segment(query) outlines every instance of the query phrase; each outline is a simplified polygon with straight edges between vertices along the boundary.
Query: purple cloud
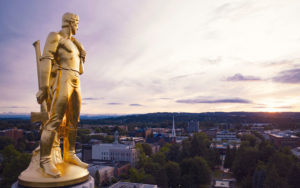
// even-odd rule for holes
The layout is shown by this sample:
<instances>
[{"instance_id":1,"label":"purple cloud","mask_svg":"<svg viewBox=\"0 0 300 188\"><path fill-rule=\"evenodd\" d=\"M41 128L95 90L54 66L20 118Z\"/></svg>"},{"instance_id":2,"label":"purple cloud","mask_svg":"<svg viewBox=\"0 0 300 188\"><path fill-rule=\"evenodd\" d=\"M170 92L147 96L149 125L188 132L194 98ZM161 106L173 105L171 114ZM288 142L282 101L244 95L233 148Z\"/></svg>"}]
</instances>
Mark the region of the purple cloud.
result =
<instances>
[{"instance_id":1,"label":"purple cloud","mask_svg":"<svg viewBox=\"0 0 300 188\"><path fill-rule=\"evenodd\" d=\"M287 83L300 83L300 69L289 69L291 70L286 70L279 72L280 73L276 76L271 79L276 82Z\"/></svg>"},{"instance_id":2,"label":"purple cloud","mask_svg":"<svg viewBox=\"0 0 300 188\"><path fill-rule=\"evenodd\" d=\"M232 76L227 78L226 80L229 81L257 81L262 80L258 77L252 76L243 76L242 74L238 73Z\"/></svg>"},{"instance_id":3,"label":"purple cloud","mask_svg":"<svg viewBox=\"0 0 300 188\"><path fill-rule=\"evenodd\" d=\"M130 106L142 106L144 105L138 104L130 104Z\"/></svg>"},{"instance_id":4,"label":"purple cloud","mask_svg":"<svg viewBox=\"0 0 300 188\"><path fill-rule=\"evenodd\" d=\"M21 106L0 106L0 108L7 108L16 109L23 108L27 108L29 107Z\"/></svg>"},{"instance_id":5,"label":"purple cloud","mask_svg":"<svg viewBox=\"0 0 300 188\"><path fill-rule=\"evenodd\" d=\"M89 97L85 97L87 98L83 98L82 100L89 101L100 100L104 98L97 98Z\"/></svg>"},{"instance_id":6,"label":"purple cloud","mask_svg":"<svg viewBox=\"0 0 300 188\"><path fill-rule=\"evenodd\" d=\"M245 99L235 98L231 98L227 99L219 99L215 100L199 99L186 99L178 100L175 102L180 103L194 104L201 103L253 103L250 101Z\"/></svg>"},{"instance_id":7,"label":"purple cloud","mask_svg":"<svg viewBox=\"0 0 300 188\"><path fill-rule=\"evenodd\" d=\"M122 103L118 103L113 102L109 103L105 103L108 105L122 105Z\"/></svg>"}]
</instances>

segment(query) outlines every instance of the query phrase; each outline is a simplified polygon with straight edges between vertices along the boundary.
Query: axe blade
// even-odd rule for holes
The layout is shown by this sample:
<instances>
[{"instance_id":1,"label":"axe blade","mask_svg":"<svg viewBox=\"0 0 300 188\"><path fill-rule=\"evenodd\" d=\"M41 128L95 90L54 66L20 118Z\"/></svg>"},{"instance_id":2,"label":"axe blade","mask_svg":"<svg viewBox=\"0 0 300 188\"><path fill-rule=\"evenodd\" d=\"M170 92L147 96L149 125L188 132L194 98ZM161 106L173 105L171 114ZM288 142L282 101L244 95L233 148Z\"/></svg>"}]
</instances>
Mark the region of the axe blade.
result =
<instances>
[{"instance_id":1,"label":"axe blade","mask_svg":"<svg viewBox=\"0 0 300 188\"><path fill-rule=\"evenodd\" d=\"M48 112L31 112L31 121L32 123L41 122L46 122L49 118L49 116Z\"/></svg>"}]
</instances>

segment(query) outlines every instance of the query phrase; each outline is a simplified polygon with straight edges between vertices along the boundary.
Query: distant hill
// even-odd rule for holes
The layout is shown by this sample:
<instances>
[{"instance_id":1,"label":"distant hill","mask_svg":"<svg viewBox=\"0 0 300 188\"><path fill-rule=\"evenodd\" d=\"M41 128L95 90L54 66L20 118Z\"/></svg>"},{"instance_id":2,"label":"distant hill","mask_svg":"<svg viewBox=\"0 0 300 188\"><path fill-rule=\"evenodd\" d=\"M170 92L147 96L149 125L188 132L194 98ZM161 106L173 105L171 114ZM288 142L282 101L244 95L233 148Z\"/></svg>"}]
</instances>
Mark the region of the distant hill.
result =
<instances>
[{"instance_id":1,"label":"distant hill","mask_svg":"<svg viewBox=\"0 0 300 188\"><path fill-rule=\"evenodd\" d=\"M187 113L183 112L179 113L160 112L156 113L143 114L121 115L105 115L107 114L91 115L85 114L81 115L81 119L80 124L101 125L126 125L133 126L156 127L169 127L172 125L172 121L173 115L176 123L176 127L186 127L189 120L194 120L199 121L201 126L205 126L209 127L220 123L231 124L258 123L268 123L272 124L276 128L285 128L300 129L300 112L283 112L279 113L257 112L219 112L197 113ZM0 120L11 119L29 120L31 115L27 114L0 114Z\"/></svg>"},{"instance_id":2,"label":"distant hill","mask_svg":"<svg viewBox=\"0 0 300 188\"><path fill-rule=\"evenodd\" d=\"M105 124L128 125L138 125L142 126L155 127L159 126L163 127L171 125L173 116L174 116L177 127L186 127L188 120L194 120L198 121L203 125L209 125L222 123L229 124L257 123L270 123L277 128L287 127L294 128L300 128L300 112L285 112L279 113L257 112L220 112L198 113L175 113L159 112L161 113L138 114L113 117L101 119L85 120L82 119L81 123L92 124Z\"/></svg>"},{"instance_id":3,"label":"distant hill","mask_svg":"<svg viewBox=\"0 0 300 188\"><path fill-rule=\"evenodd\" d=\"M7 113L3 113L5 114L0 114L0 119L30 119L30 114L23 114ZM97 115L83 114L82 116L81 114L81 119L100 119L116 117L121 116L119 115L113 115L115 114L109 115L100 115L102 114Z\"/></svg>"}]
</instances>

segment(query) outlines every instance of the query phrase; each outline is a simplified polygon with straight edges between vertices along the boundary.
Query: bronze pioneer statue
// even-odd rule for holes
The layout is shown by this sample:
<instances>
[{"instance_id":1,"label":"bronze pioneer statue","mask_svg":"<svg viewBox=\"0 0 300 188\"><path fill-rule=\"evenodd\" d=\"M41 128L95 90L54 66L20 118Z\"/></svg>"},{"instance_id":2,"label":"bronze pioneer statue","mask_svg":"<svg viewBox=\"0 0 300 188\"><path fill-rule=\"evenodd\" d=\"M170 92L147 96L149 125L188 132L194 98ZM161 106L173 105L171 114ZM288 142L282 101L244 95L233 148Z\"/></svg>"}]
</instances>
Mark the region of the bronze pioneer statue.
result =
<instances>
[{"instance_id":1,"label":"bronze pioneer statue","mask_svg":"<svg viewBox=\"0 0 300 188\"><path fill-rule=\"evenodd\" d=\"M37 99L40 104L49 96L51 99L51 104L49 110L49 119L43 127L40 144L40 166L44 169L45 173L55 177L61 175L60 171L54 165L50 157L52 146L58 130L63 121L64 115L66 119L66 125L64 139L64 161L68 162L87 168L87 164L82 162L75 154L75 149L76 135L80 112L81 99L79 74L81 74L80 65L85 58L85 52L82 46L72 35L76 34L78 26L79 19L77 15L69 13L63 15L62 25L62 29L59 33L51 32L48 36L41 59L40 68L41 74L40 85L40 89L37 95ZM51 69L56 65L55 78L54 82L50 87L50 79Z\"/></svg>"},{"instance_id":2,"label":"bronze pioneer statue","mask_svg":"<svg viewBox=\"0 0 300 188\"><path fill-rule=\"evenodd\" d=\"M79 118L80 114L81 100L80 81L79 77L83 72L83 64L85 60L86 53L83 47L79 41L72 36L76 34L78 27L79 17L72 13L65 13L62 18L62 29L58 32L52 32L49 34L45 44L42 56L40 56L39 45L39 41L34 43L36 50L38 70L38 76L39 90L36 95L38 103L41 104L41 112L37 113L32 113L32 121L38 121L42 122L41 129L41 134L40 145L33 153L32 161L29 166L19 177L19 183L25 186L42 187L53 187L69 185L73 183L78 183L84 181L88 178L87 164L81 161L75 154L75 147ZM63 154L63 160L60 148L60 139L62 136L64 141ZM37 178L35 179L30 176L36 174Z\"/></svg>"}]
</instances>

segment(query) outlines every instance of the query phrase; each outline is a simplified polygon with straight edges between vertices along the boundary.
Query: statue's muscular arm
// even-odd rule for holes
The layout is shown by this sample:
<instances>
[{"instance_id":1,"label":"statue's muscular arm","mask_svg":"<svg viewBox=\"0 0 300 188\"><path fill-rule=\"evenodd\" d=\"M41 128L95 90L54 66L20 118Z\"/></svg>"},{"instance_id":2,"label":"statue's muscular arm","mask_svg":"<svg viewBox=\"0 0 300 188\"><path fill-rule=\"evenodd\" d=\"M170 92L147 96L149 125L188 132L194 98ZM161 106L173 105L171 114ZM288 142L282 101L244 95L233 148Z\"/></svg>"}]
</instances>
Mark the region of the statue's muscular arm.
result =
<instances>
[{"instance_id":1,"label":"statue's muscular arm","mask_svg":"<svg viewBox=\"0 0 300 188\"><path fill-rule=\"evenodd\" d=\"M46 41L42 57L41 56L40 71L40 87L38 92L36 95L38 103L40 103L40 104L47 98L48 94L49 85L49 81L52 65L52 61L54 60L54 56L57 50L58 45L60 37L60 35L59 34L55 32L51 32L48 36Z\"/></svg>"}]
</instances>

